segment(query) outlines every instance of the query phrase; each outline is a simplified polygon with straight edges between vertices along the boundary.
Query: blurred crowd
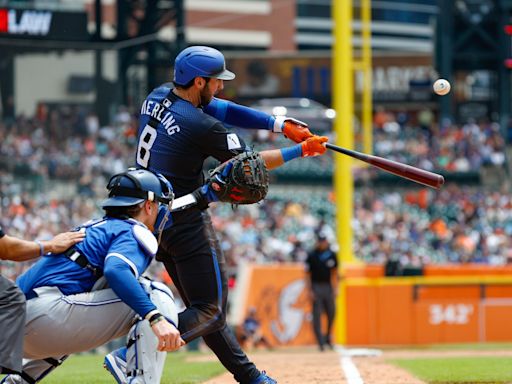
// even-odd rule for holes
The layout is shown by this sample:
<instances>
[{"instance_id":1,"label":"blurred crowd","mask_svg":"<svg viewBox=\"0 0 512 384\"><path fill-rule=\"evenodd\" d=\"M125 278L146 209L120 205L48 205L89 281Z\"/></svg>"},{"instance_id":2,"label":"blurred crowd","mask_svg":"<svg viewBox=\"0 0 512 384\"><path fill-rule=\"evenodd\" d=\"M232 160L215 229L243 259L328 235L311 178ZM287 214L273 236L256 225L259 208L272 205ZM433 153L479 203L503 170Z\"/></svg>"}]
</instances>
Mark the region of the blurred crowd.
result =
<instances>
[{"instance_id":1,"label":"blurred crowd","mask_svg":"<svg viewBox=\"0 0 512 384\"><path fill-rule=\"evenodd\" d=\"M512 262L512 198L507 191L486 190L481 187L467 187L449 184L439 191L422 189L414 192L402 192L396 191L384 193L368 189L361 194L356 194L354 227L356 255L367 262L384 263L393 259L397 260L404 266L418 267L431 263L463 263L470 262L500 265Z\"/></svg>"},{"instance_id":2,"label":"blurred crowd","mask_svg":"<svg viewBox=\"0 0 512 384\"><path fill-rule=\"evenodd\" d=\"M63 106L50 108L41 105L36 114L30 118L20 116L14 120L0 122L0 168L15 175L38 178L43 182L49 180L67 180L79 183L80 193L94 195L92 190L108 176L119 171L128 164L133 164L134 160L137 120L137 114L122 108L114 116L111 124L100 128L97 116L83 107ZM375 112L373 138L375 155L402 162L425 169L443 172L475 172L486 166L504 167L506 161L504 140L498 124L484 121L478 122L471 121L460 126L451 124L438 125L431 111L427 110L421 111L413 117L405 112L391 112L379 109ZM277 175L290 174L300 177L331 176L333 167L332 153L306 161L292 162L275 171ZM267 131L237 130L257 149L287 146L292 144L280 135L274 135ZM332 132L327 134L332 140L336 137Z\"/></svg>"},{"instance_id":3,"label":"blurred crowd","mask_svg":"<svg viewBox=\"0 0 512 384\"><path fill-rule=\"evenodd\" d=\"M124 169L126 165L134 163L137 117L122 108L114 117L112 124L100 128L97 116L83 108L62 106L54 108L48 111L47 107L41 106L36 115L30 118L20 116L13 120L0 122L0 169L16 176L28 177L45 182L52 180L64 180L78 183L79 193L93 196L96 184L104 185L104 179Z\"/></svg>"},{"instance_id":4,"label":"blurred crowd","mask_svg":"<svg viewBox=\"0 0 512 384\"><path fill-rule=\"evenodd\" d=\"M438 125L431 110L420 110L413 120L406 112L391 113L379 108L374 117L374 151L376 155L429 170L456 172L478 171L481 167L490 166L496 166L500 167L505 165L505 141L498 123L483 121L478 122L471 120L462 125L446 124Z\"/></svg>"},{"instance_id":5,"label":"blurred crowd","mask_svg":"<svg viewBox=\"0 0 512 384\"><path fill-rule=\"evenodd\" d=\"M506 165L506 145L499 124L482 120L478 122L471 120L464 124L439 124L430 110L423 110L413 114L406 112L392 112L380 109L374 114L373 135L373 154L388 159L404 163L424 169L444 173L454 173L471 176L488 167L503 169ZM318 178L329 179L333 172L334 164L332 151L325 155L303 162L290 162L273 172L284 179ZM291 144L284 137L273 135L268 132L239 130L240 134L259 150L270 146L281 147ZM359 167L354 174L356 180L375 179L383 174L373 168ZM364 133L361 127L356 124L355 131L355 149L364 152L362 145ZM328 135L332 142L336 136L333 131L320 133Z\"/></svg>"},{"instance_id":6,"label":"blurred crowd","mask_svg":"<svg viewBox=\"0 0 512 384\"><path fill-rule=\"evenodd\" d=\"M122 109L114 116L111 125L101 128L95 115L78 107L60 107L49 109L41 107L34 117L0 122L0 222L10 234L29 239L45 239L102 213L97 204L105 195L107 178L133 164L137 115ZM355 256L375 264L397 259L402 265L420 266L427 263L458 262L474 262L502 264L512 261L512 199L507 190L487 190L482 186L466 187L449 184L439 191L423 189L379 189L363 187L356 189L353 227ZM238 266L244 261L257 263L303 261L320 232L335 243L334 219L335 215L334 198L330 187L313 187L303 175L301 186L272 185L267 199L258 205L233 208L227 205L215 205L211 211L228 263L230 273L234 278ZM465 172L489 165L501 167L505 164L504 143L497 124L470 122L464 125L439 128L427 114L419 114L414 124L401 114L381 114L379 110L375 116L374 142L376 154L428 169ZM258 132L248 139L249 143L268 148L269 140L276 148L290 143L283 138L273 139L266 133ZM319 173L333 163L327 158L295 161L303 173L311 163L317 162ZM1 263L0 268L9 278L18 275L25 264Z\"/></svg>"},{"instance_id":7,"label":"blurred crowd","mask_svg":"<svg viewBox=\"0 0 512 384\"><path fill-rule=\"evenodd\" d=\"M512 197L506 192L482 190L478 187L462 187L450 184L440 191L423 189L392 191L363 188L355 192L354 241L354 254L365 262L383 264L391 260L398 260L403 267L418 267L430 263L463 263L472 262L499 265L512 262ZM303 261L319 233L325 234L335 246L334 217L334 204L331 191L300 186L300 192L273 186L268 198L259 205L243 206L234 209L227 205L217 204L212 207L211 212L225 254L230 275L234 278L239 265L244 262L266 263ZM1 223L15 236L43 239L101 214L95 199L81 196L59 200L38 199L26 194L10 198L4 197L0 209ZM12 263L11 274L18 274L21 267ZM307 204L316 201L322 204Z\"/></svg>"}]
</instances>

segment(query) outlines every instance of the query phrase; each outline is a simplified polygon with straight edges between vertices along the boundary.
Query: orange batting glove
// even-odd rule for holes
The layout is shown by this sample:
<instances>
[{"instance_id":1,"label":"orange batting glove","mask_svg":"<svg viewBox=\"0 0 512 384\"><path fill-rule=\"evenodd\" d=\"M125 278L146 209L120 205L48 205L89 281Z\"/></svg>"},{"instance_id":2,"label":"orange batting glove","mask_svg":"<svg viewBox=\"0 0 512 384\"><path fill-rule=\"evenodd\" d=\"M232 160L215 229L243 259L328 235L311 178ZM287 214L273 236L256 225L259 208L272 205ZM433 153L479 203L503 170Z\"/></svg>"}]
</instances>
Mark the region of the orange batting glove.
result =
<instances>
[{"instance_id":1,"label":"orange batting glove","mask_svg":"<svg viewBox=\"0 0 512 384\"><path fill-rule=\"evenodd\" d=\"M302 157L306 157L322 155L326 152L326 148L323 144L328 141L328 137L324 136L318 136L314 135L303 142L302 143Z\"/></svg>"},{"instance_id":2,"label":"orange batting glove","mask_svg":"<svg viewBox=\"0 0 512 384\"><path fill-rule=\"evenodd\" d=\"M297 143L300 143L309 138L313 136L308 127L308 124L299 120L292 118L284 116L277 116L275 121L274 128L273 132L283 132L284 136L293 141Z\"/></svg>"}]
</instances>

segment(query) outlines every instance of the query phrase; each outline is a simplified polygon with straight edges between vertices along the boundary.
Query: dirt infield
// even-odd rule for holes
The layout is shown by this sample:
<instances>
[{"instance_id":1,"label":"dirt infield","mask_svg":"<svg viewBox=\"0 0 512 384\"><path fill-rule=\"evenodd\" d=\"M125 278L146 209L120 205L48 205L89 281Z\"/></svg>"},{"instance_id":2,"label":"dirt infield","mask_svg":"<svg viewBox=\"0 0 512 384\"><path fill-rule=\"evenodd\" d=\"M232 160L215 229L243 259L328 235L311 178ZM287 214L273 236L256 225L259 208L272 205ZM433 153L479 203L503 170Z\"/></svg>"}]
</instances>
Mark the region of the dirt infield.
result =
<instances>
[{"instance_id":1,"label":"dirt infield","mask_svg":"<svg viewBox=\"0 0 512 384\"><path fill-rule=\"evenodd\" d=\"M368 350L381 353L378 355L366 354L365 350L351 349L346 350L339 348L335 351L320 352L315 348L310 348L286 348L270 351L257 351L249 353L249 357L253 360L260 369L264 369L273 377L277 379L279 384L330 384L339 383L343 384L362 383L350 377L350 373L342 365L342 359L346 359L354 365L364 384L424 384L424 382L414 377L406 371L388 363L387 360L395 358L457 357L486 356L512 356L512 350L452 350L442 351L409 349L381 351L375 350ZM233 384L234 380L230 374L224 374L203 384ZM210 355L200 359L216 359Z\"/></svg>"},{"instance_id":2,"label":"dirt infield","mask_svg":"<svg viewBox=\"0 0 512 384\"><path fill-rule=\"evenodd\" d=\"M348 380L341 361L344 356L348 358L348 354L341 350L320 352L315 348L288 348L271 351L257 351L249 353L249 357L253 360L260 369L264 369L273 377L277 379L279 384L332 384L336 383L349 384L354 381ZM350 356L351 360L357 368L364 383L379 384L419 384L424 383L413 377L405 371L385 362L384 354L380 356ZM203 384L233 384L234 380L230 374L224 374Z\"/></svg>"},{"instance_id":3,"label":"dirt infield","mask_svg":"<svg viewBox=\"0 0 512 384\"><path fill-rule=\"evenodd\" d=\"M273 377L277 379L279 384L284 383L323 383L327 384L340 383L343 376L341 368L339 356L337 352L331 351L321 353L312 348L302 348L298 349L281 349L268 352L264 351L260 351L249 353L250 359L254 361L258 368L265 370ZM231 384L235 382L230 374L225 374L210 380L204 384Z\"/></svg>"}]
</instances>

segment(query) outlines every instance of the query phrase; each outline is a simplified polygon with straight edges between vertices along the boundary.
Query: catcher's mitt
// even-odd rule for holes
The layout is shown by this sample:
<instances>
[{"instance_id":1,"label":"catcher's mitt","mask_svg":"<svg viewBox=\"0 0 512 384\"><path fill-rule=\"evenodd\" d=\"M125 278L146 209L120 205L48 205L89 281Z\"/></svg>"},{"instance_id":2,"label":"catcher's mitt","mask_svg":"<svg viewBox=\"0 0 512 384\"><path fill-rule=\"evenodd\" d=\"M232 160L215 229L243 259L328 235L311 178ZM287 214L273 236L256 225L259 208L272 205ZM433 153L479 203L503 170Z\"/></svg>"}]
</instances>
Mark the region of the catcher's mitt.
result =
<instances>
[{"instance_id":1,"label":"catcher's mitt","mask_svg":"<svg viewBox=\"0 0 512 384\"><path fill-rule=\"evenodd\" d=\"M214 192L219 201L235 204L250 204L258 202L265 198L268 191L269 179L269 174L263 159L259 153L250 151L242 153L222 164L210 172L210 176L206 183Z\"/></svg>"}]
</instances>

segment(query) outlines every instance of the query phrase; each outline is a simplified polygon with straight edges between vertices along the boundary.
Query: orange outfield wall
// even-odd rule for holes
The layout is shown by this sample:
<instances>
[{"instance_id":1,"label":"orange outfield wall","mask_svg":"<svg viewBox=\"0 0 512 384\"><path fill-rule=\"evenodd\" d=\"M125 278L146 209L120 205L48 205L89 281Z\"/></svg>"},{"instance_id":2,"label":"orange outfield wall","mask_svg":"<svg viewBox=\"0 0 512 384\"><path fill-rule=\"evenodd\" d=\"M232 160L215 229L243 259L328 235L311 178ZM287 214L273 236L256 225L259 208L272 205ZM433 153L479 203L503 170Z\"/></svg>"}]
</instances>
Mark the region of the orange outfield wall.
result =
<instances>
[{"instance_id":1,"label":"orange outfield wall","mask_svg":"<svg viewBox=\"0 0 512 384\"><path fill-rule=\"evenodd\" d=\"M460 342L487 342L512 341L512 332L506 321L512 317L512 276L474 276L375 278L347 278L344 283L344 289L346 300L346 341L347 345L449 343Z\"/></svg>"},{"instance_id":2,"label":"orange outfield wall","mask_svg":"<svg viewBox=\"0 0 512 384\"><path fill-rule=\"evenodd\" d=\"M335 333L337 342L352 345L449 343L456 342L489 342L512 341L512 327L508 326L512 313L512 267L488 267L479 265L425 267L426 277L382 277L383 266L369 266L342 268L343 279L339 289L342 300L338 300L337 315ZM250 307L255 307L261 323L262 332L273 345L306 345L315 343L311 322L311 304L303 265L299 263L269 265L248 265L237 283L238 305L233 312L239 315L234 324L239 325Z\"/></svg>"}]
</instances>

